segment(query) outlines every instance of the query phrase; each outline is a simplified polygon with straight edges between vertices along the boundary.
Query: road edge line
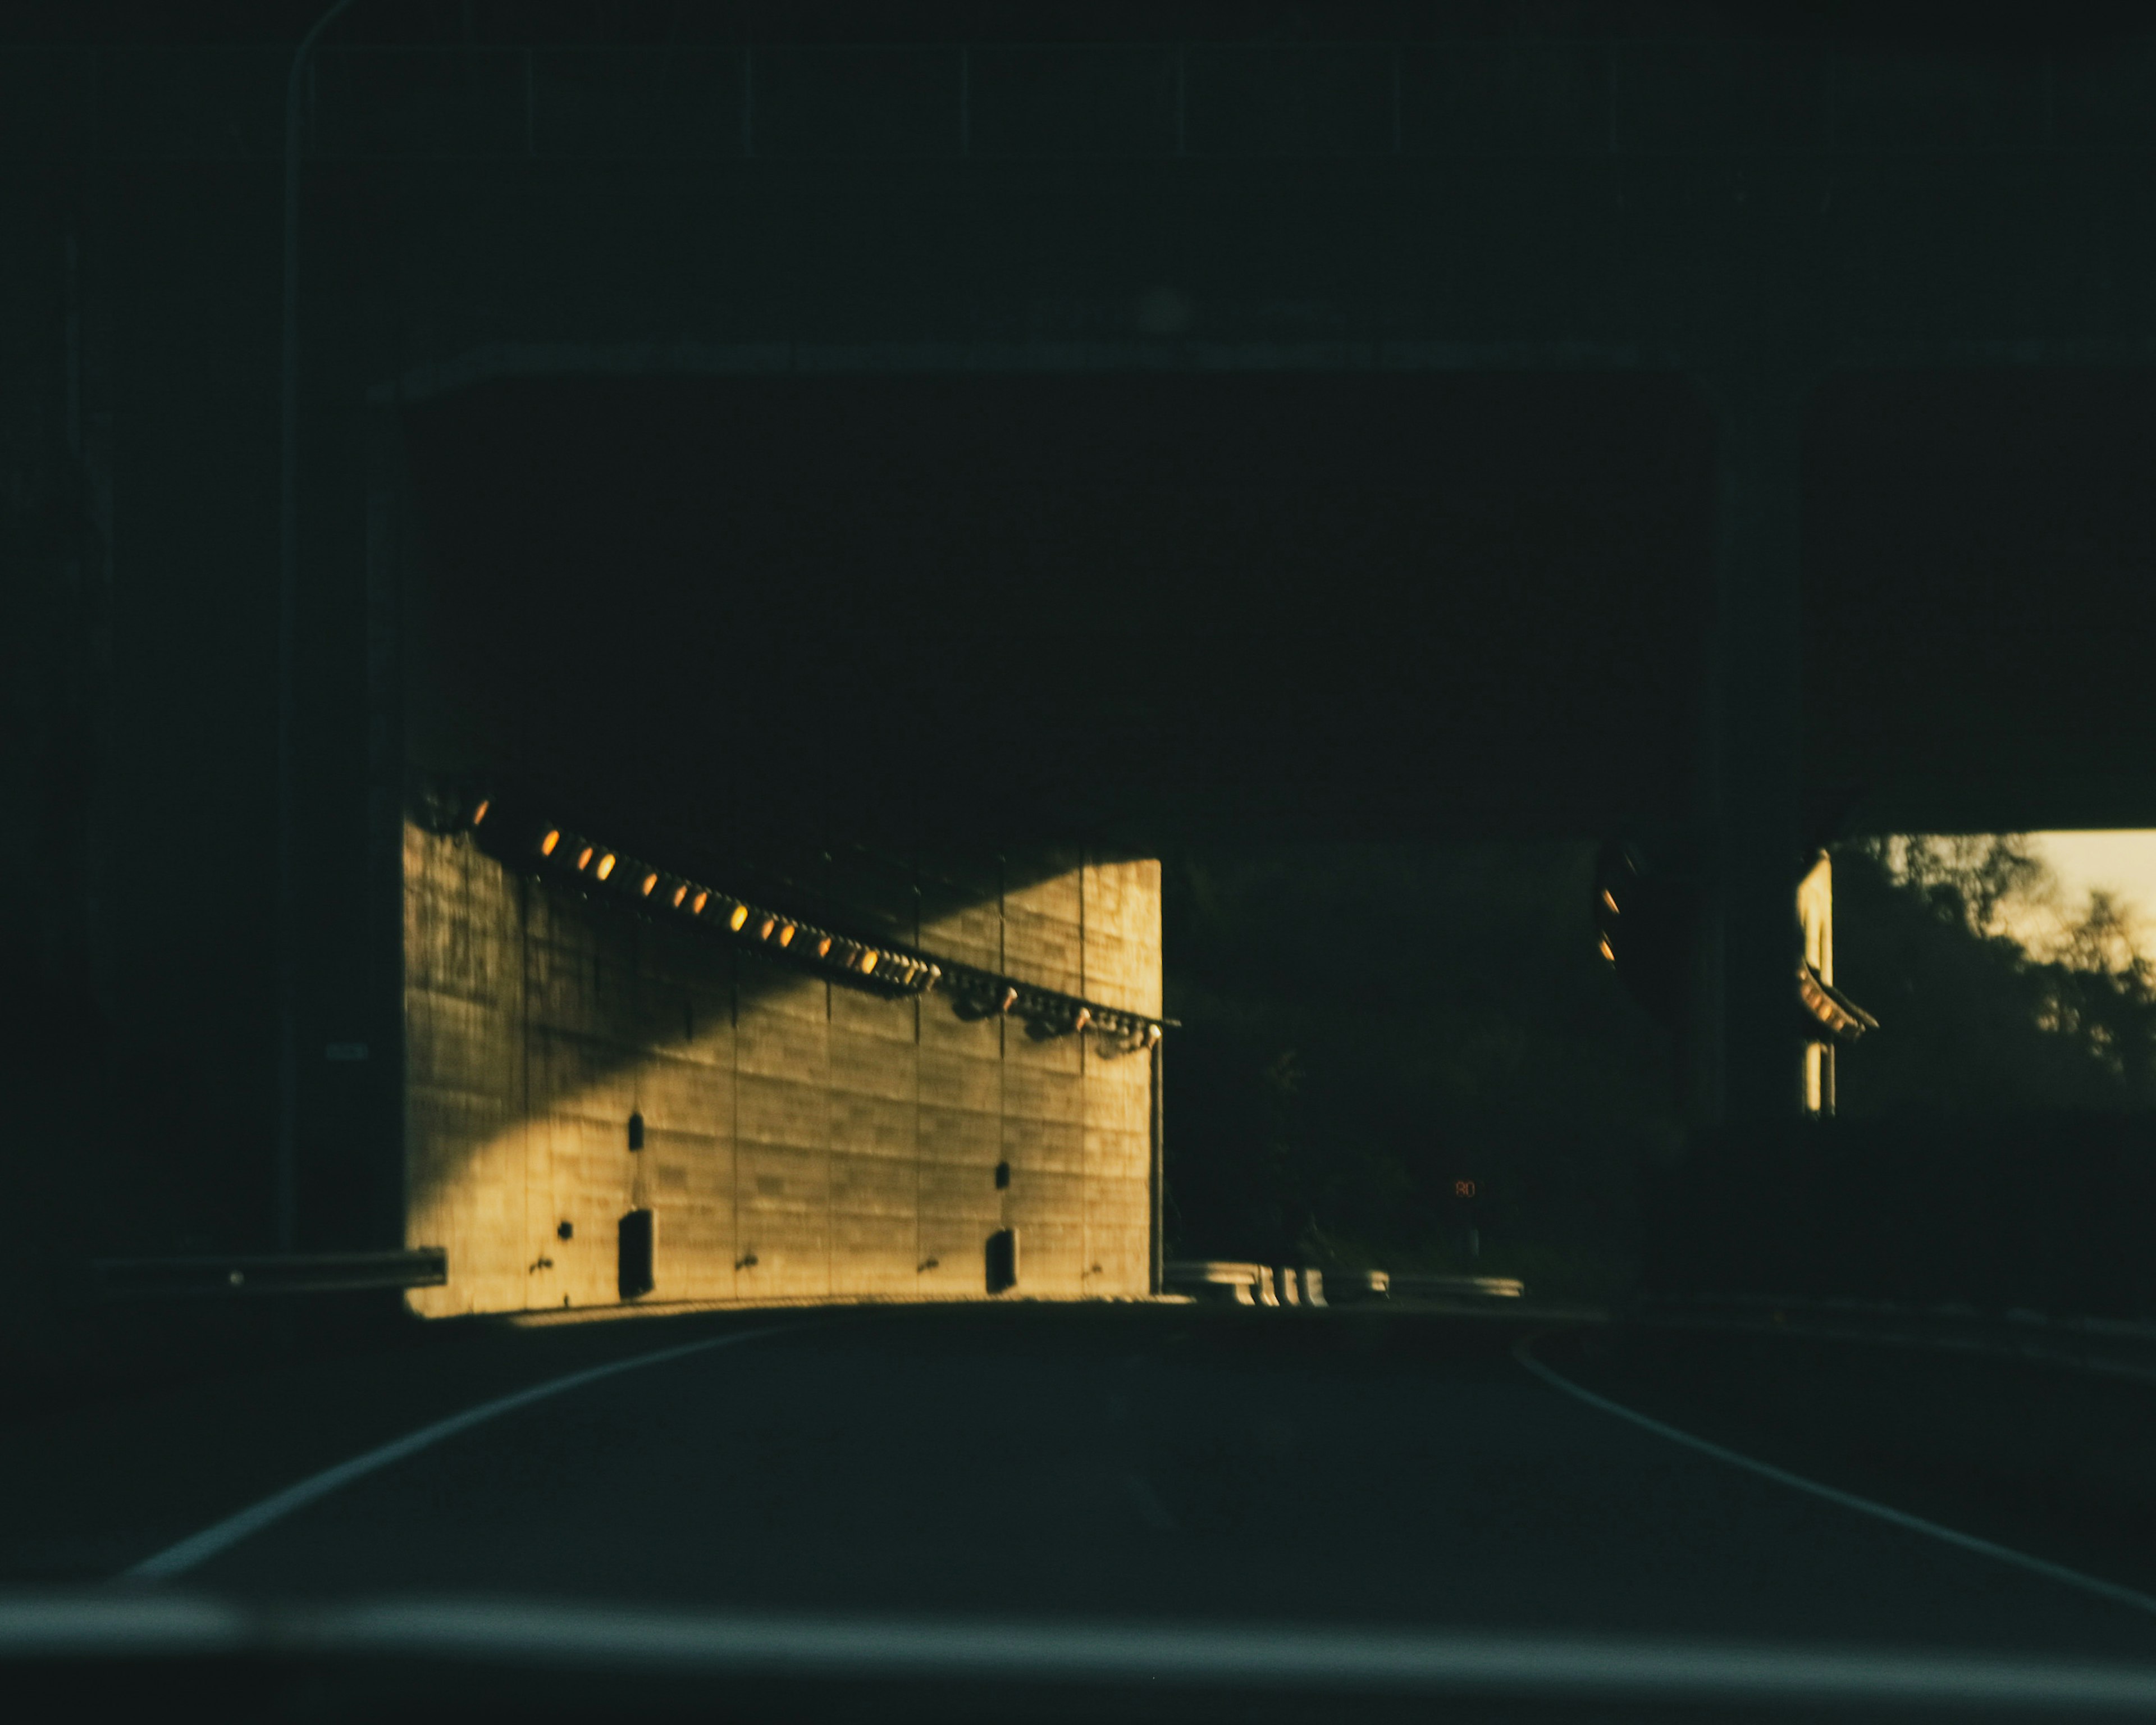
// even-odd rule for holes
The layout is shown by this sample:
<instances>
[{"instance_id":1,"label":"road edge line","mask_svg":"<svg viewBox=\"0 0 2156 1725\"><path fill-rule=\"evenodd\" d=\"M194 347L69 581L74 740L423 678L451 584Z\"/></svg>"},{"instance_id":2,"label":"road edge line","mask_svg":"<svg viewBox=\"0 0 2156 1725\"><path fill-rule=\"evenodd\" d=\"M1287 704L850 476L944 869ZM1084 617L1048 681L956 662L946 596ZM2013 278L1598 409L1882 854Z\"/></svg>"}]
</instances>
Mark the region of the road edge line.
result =
<instances>
[{"instance_id":1,"label":"road edge line","mask_svg":"<svg viewBox=\"0 0 2156 1725\"><path fill-rule=\"evenodd\" d=\"M121 1580L161 1580L182 1574L265 1528L353 1482L491 1420L619 1373L801 1327L790 1324L757 1328L649 1352L550 1379L435 1422L302 1480L156 1553L120 1572Z\"/></svg>"},{"instance_id":2,"label":"road edge line","mask_svg":"<svg viewBox=\"0 0 2156 1725\"><path fill-rule=\"evenodd\" d=\"M2156 1597L1952 1528L1851 1492L1811 1480L1681 1430L1576 1384L1533 1356L1531 1336L1517 1343L1512 1352L1516 1361L1543 1383L1588 1405L1722 1462L1867 1516L2149 1614L2156 1614Z\"/></svg>"}]
</instances>

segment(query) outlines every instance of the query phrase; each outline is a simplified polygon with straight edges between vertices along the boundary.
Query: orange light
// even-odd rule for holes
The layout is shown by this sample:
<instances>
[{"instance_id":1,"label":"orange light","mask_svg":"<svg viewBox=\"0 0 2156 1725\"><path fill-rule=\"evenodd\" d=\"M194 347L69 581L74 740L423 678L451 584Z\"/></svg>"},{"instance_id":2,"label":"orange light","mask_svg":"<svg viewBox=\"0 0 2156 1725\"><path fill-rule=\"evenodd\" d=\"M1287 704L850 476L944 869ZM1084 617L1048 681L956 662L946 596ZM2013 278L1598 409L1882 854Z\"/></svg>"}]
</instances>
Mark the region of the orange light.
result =
<instances>
[{"instance_id":1,"label":"orange light","mask_svg":"<svg viewBox=\"0 0 2156 1725\"><path fill-rule=\"evenodd\" d=\"M744 927L748 916L748 908L744 905L737 904L729 919L729 927L737 932Z\"/></svg>"},{"instance_id":2,"label":"orange light","mask_svg":"<svg viewBox=\"0 0 2156 1725\"><path fill-rule=\"evenodd\" d=\"M816 948L817 957L821 957L828 956L833 943L832 937L825 935L819 942Z\"/></svg>"},{"instance_id":3,"label":"orange light","mask_svg":"<svg viewBox=\"0 0 2156 1725\"><path fill-rule=\"evenodd\" d=\"M655 886L658 877L655 872L648 873L642 883L640 891L643 896L649 896Z\"/></svg>"},{"instance_id":4,"label":"orange light","mask_svg":"<svg viewBox=\"0 0 2156 1725\"><path fill-rule=\"evenodd\" d=\"M586 846L581 851L577 860L576 866L578 870L582 870L589 864L593 854L592 847Z\"/></svg>"},{"instance_id":5,"label":"orange light","mask_svg":"<svg viewBox=\"0 0 2156 1725\"><path fill-rule=\"evenodd\" d=\"M542 855L551 855L559 842L561 835L557 830L549 830L541 842L540 848Z\"/></svg>"},{"instance_id":6,"label":"orange light","mask_svg":"<svg viewBox=\"0 0 2156 1725\"><path fill-rule=\"evenodd\" d=\"M672 906L678 908L683 902L688 890L686 882L676 886L671 900ZM700 896L697 908L701 908L702 900Z\"/></svg>"},{"instance_id":7,"label":"orange light","mask_svg":"<svg viewBox=\"0 0 2156 1725\"><path fill-rule=\"evenodd\" d=\"M1599 940L1599 946L1601 957L1606 961L1614 963L1614 954L1606 937Z\"/></svg>"},{"instance_id":8,"label":"orange light","mask_svg":"<svg viewBox=\"0 0 2156 1725\"><path fill-rule=\"evenodd\" d=\"M692 914L701 915L708 900L709 896L707 892L699 891L691 906Z\"/></svg>"},{"instance_id":9,"label":"orange light","mask_svg":"<svg viewBox=\"0 0 2156 1725\"><path fill-rule=\"evenodd\" d=\"M490 800L483 798L479 803L472 817L472 824L475 827L482 823L490 806Z\"/></svg>"},{"instance_id":10,"label":"orange light","mask_svg":"<svg viewBox=\"0 0 2156 1725\"><path fill-rule=\"evenodd\" d=\"M1620 906L1609 890L1605 888L1601 892L1602 901L1613 914L1620 913Z\"/></svg>"},{"instance_id":11,"label":"orange light","mask_svg":"<svg viewBox=\"0 0 2156 1725\"><path fill-rule=\"evenodd\" d=\"M778 942L783 947L788 946L796 931L793 925L786 925L780 927L778 936Z\"/></svg>"},{"instance_id":12,"label":"orange light","mask_svg":"<svg viewBox=\"0 0 2156 1725\"><path fill-rule=\"evenodd\" d=\"M606 854L601 860L596 870L597 879L604 880L608 876L614 866L616 860L613 854Z\"/></svg>"},{"instance_id":13,"label":"orange light","mask_svg":"<svg viewBox=\"0 0 2156 1725\"><path fill-rule=\"evenodd\" d=\"M874 971L877 962L878 955L873 951L863 952L860 963L860 968L862 973L866 974Z\"/></svg>"},{"instance_id":14,"label":"orange light","mask_svg":"<svg viewBox=\"0 0 2156 1725\"><path fill-rule=\"evenodd\" d=\"M1091 1022L1091 1015L1089 1009L1081 1007L1073 1019L1073 1031L1083 1031Z\"/></svg>"}]
</instances>

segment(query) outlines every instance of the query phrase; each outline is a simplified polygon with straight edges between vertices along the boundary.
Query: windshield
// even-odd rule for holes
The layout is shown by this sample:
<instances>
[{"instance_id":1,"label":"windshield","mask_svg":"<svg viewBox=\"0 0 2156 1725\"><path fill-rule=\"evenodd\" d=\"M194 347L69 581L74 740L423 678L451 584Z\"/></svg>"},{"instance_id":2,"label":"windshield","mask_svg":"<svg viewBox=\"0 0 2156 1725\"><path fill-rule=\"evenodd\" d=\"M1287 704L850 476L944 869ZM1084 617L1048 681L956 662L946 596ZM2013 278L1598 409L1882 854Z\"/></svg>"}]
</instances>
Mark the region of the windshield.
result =
<instances>
[{"instance_id":1,"label":"windshield","mask_svg":"<svg viewBox=\"0 0 2156 1725\"><path fill-rule=\"evenodd\" d=\"M1450 1708L1504 1717L2132 1713L2155 1707L2156 794L2144 637L2156 532L2140 190L2153 88L2143 20L1619 8L249 5L176 16L118 3L0 25L11 376L0 418L10 608L8 1270L0 1656L28 1695L226 1707L1021 1715Z\"/></svg>"}]
</instances>

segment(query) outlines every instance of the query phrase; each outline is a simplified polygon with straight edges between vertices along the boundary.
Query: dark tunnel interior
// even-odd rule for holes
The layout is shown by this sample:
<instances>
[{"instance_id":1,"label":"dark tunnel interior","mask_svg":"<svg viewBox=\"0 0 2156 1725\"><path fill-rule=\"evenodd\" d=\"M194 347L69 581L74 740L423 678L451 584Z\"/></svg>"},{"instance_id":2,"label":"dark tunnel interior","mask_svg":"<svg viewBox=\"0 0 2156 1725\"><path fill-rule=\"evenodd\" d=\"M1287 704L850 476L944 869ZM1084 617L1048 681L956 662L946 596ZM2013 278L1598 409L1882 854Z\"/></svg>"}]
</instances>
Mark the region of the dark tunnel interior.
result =
<instances>
[{"instance_id":1,"label":"dark tunnel interior","mask_svg":"<svg viewBox=\"0 0 2156 1725\"><path fill-rule=\"evenodd\" d=\"M2156 494L2145 481L2156 457L2156 381L2134 372L2060 369L1842 374L1823 383L1808 414L1804 533L1807 775L1823 790L1840 793L1861 829L1876 831L1995 830L2147 824L2155 803L2144 759L2156 726L2156 687L2138 660L2156 624Z\"/></svg>"},{"instance_id":2,"label":"dark tunnel interior","mask_svg":"<svg viewBox=\"0 0 2156 1725\"><path fill-rule=\"evenodd\" d=\"M1173 374L498 382L413 412L407 429L426 542L434 663L419 680L451 696L413 742L444 764L511 771L590 809L628 812L688 841L808 830L909 847L924 835L1157 845L1164 832L1231 838L1468 836L1493 831L1591 834L1626 811L1675 809L1688 775L1709 520L1711 454L1699 403L1676 377Z\"/></svg>"}]
</instances>

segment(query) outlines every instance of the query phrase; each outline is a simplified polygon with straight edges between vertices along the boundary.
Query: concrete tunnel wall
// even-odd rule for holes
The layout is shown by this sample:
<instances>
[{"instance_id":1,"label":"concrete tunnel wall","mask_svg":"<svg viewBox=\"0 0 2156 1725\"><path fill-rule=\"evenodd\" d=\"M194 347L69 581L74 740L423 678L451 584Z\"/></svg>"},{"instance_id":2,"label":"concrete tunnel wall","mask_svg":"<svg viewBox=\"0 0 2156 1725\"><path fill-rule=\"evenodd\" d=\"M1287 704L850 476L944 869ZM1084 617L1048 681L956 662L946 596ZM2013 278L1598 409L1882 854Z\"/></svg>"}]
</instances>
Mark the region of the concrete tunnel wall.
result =
<instances>
[{"instance_id":1,"label":"concrete tunnel wall","mask_svg":"<svg viewBox=\"0 0 2156 1725\"><path fill-rule=\"evenodd\" d=\"M619 1226L626 1212L649 1208L655 1219L653 1299L747 1299L798 1296L984 1296L987 1238L1005 1226L1019 1234L1019 1296L1142 1296L1150 1282L1152 1061L1081 1034L1038 1039L1014 1018L962 1018L947 995L891 999L807 975L719 935L665 926L510 871L462 833L443 835L408 821L403 833L406 1243L447 1249L448 1285L411 1292L411 1307L427 1317L616 1302ZM1160 865L1072 855L1008 871L986 857L969 904L940 897L919 928L921 949L1147 1015L1162 1009ZM644 1148L629 1148L631 1113L644 1120Z\"/></svg>"}]
</instances>

